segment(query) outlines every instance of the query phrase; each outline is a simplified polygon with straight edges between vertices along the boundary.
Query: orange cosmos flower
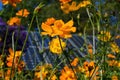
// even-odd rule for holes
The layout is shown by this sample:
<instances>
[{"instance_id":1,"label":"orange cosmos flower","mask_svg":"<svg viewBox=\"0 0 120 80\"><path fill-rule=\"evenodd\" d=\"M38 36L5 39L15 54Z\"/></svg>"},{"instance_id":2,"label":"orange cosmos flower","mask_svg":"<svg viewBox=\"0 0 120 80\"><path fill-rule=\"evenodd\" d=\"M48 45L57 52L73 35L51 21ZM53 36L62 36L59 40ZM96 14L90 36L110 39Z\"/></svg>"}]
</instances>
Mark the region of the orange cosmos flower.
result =
<instances>
[{"instance_id":1,"label":"orange cosmos flower","mask_svg":"<svg viewBox=\"0 0 120 80\"><path fill-rule=\"evenodd\" d=\"M3 5L5 5L9 3L9 0L2 0Z\"/></svg>"},{"instance_id":2,"label":"orange cosmos flower","mask_svg":"<svg viewBox=\"0 0 120 80\"><path fill-rule=\"evenodd\" d=\"M15 25L19 26L21 22L21 19L17 17L12 17L14 18L9 18L11 19L7 22L9 26L14 26Z\"/></svg>"},{"instance_id":3,"label":"orange cosmos flower","mask_svg":"<svg viewBox=\"0 0 120 80\"><path fill-rule=\"evenodd\" d=\"M70 0L58 0L63 4L70 2L72 1Z\"/></svg>"},{"instance_id":4,"label":"orange cosmos flower","mask_svg":"<svg viewBox=\"0 0 120 80\"><path fill-rule=\"evenodd\" d=\"M55 18L51 17L53 18L48 18L45 23L45 24L50 26L54 24L55 20Z\"/></svg>"},{"instance_id":5,"label":"orange cosmos flower","mask_svg":"<svg viewBox=\"0 0 120 80\"><path fill-rule=\"evenodd\" d=\"M66 14L67 14L72 11L76 11L83 7L87 7L86 6L91 4L90 1L85 1L81 2L77 5L75 1L74 0L71 4L67 3L62 4L61 7L62 11Z\"/></svg>"},{"instance_id":6,"label":"orange cosmos flower","mask_svg":"<svg viewBox=\"0 0 120 80\"><path fill-rule=\"evenodd\" d=\"M90 43L88 46L88 52L90 55L92 59L93 56L93 52L92 45Z\"/></svg>"},{"instance_id":7,"label":"orange cosmos flower","mask_svg":"<svg viewBox=\"0 0 120 80\"><path fill-rule=\"evenodd\" d=\"M85 69L85 73L86 77L91 77L95 69L97 72L99 67L95 67L95 63L93 61L87 62L86 60L83 64L83 68Z\"/></svg>"},{"instance_id":8,"label":"orange cosmos flower","mask_svg":"<svg viewBox=\"0 0 120 80\"><path fill-rule=\"evenodd\" d=\"M21 51L16 51L14 54L14 51L10 48L9 47L9 52L10 54L7 58L7 66L10 67L12 66L13 60L14 58L15 63L13 63L17 65L17 61L19 56L21 55ZM14 56L15 53L15 58Z\"/></svg>"},{"instance_id":9,"label":"orange cosmos flower","mask_svg":"<svg viewBox=\"0 0 120 80\"><path fill-rule=\"evenodd\" d=\"M23 0L2 0L2 2L4 5L9 4L15 7L16 7L16 4L21 2Z\"/></svg>"},{"instance_id":10,"label":"orange cosmos flower","mask_svg":"<svg viewBox=\"0 0 120 80\"><path fill-rule=\"evenodd\" d=\"M108 54L107 57L110 58L115 59L116 57L112 54Z\"/></svg>"},{"instance_id":11,"label":"orange cosmos flower","mask_svg":"<svg viewBox=\"0 0 120 80\"><path fill-rule=\"evenodd\" d=\"M65 66L64 69L61 70L60 80L77 80L77 78L75 74L72 69L67 66Z\"/></svg>"},{"instance_id":12,"label":"orange cosmos flower","mask_svg":"<svg viewBox=\"0 0 120 80\"><path fill-rule=\"evenodd\" d=\"M108 65L111 66L117 66L118 65L118 61L114 60L111 60L107 61Z\"/></svg>"},{"instance_id":13,"label":"orange cosmos flower","mask_svg":"<svg viewBox=\"0 0 120 80\"><path fill-rule=\"evenodd\" d=\"M114 39L120 39L120 35L118 35L114 37L116 38Z\"/></svg>"},{"instance_id":14,"label":"orange cosmos flower","mask_svg":"<svg viewBox=\"0 0 120 80\"><path fill-rule=\"evenodd\" d=\"M52 21L53 23L50 22L49 24L48 21L46 25L46 23L42 23L42 25L41 26L44 31L45 32L40 33L43 35L48 35L52 37L56 36L60 36L62 38L69 38L73 36L69 33L74 32L77 30L75 29L77 28L73 27L73 20L71 20L66 23L65 23L61 20L57 20L53 21L55 20ZM48 25L51 24L53 25Z\"/></svg>"},{"instance_id":15,"label":"orange cosmos flower","mask_svg":"<svg viewBox=\"0 0 120 80\"><path fill-rule=\"evenodd\" d=\"M29 13L27 9L23 9L19 10L16 14L18 16L26 17L30 14Z\"/></svg>"},{"instance_id":16,"label":"orange cosmos flower","mask_svg":"<svg viewBox=\"0 0 120 80\"><path fill-rule=\"evenodd\" d=\"M111 60L107 61L107 62L109 66L114 66L120 68L120 62L116 60Z\"/></svg>"},{"instance_id":17,"label":"orange cosmos flower","mask_svg":"<svg viewBox=\"0 0 120 80\"><path fill-rule=\"evenodd\" d=\"M62 32L57 34L62 38L68 38L72 37L71 32L75 32L76 31L76 27L73 27L73 22L74 24L73 20L71 20L66 23L65 24L62 20L59 20L55 21L54 27L55 25L56 32Z\"/></svg>"},{"instance_id":18,"label":"orange cosmos flower","mask_svg":"<svg viewBox=\"0 0 120 80\"><path fill-rule=\"evenodd\" d=\"M11 74L11 70L10 69L6 69L8 70L5 72L5 80L10 80L10 75L13 79L14 75L13 70L12 72L12 76Z\"/></svg>"},{"instance_id":19,"label":"orange cosmos flower","mask_svg":"<svg viewBox=\"0 0 120 80\"><path fill-rule=\"evenodd\" d=\"M74 59L71 64L73 66L77 66L79 59L78 58L74 58Z\"/></svg>"},{"instance_id":20,"label":"orange cosmos flower","mask_svg":"<svg viewBox=\"0 0 120 80\"><path fill-rule=\"evenodd\" d=\"M18 65L19 58L21 55L21 51L17 51L15 52L10 48L9 47L9 52L10 54L7 58L7 66L9 67L13 67L14 70L17 66L18 73L19 72L20 73L23 69L25 66L25 65L24 61L20 61ZM13 61L14 58L14 63ZM15 54L15 58L14 56Z\"/></svg>"}]
</instances>

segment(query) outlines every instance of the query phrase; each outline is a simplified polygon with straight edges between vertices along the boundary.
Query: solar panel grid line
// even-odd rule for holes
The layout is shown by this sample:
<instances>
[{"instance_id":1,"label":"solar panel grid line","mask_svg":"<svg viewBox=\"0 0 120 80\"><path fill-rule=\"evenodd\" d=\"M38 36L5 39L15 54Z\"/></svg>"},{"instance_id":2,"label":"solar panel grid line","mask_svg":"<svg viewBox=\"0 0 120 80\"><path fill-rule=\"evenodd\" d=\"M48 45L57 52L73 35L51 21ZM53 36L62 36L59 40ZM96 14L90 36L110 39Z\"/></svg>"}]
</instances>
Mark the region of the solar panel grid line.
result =
<instances>
[{"instance_id":1,"label":"solar panel grid line","mask_svg":"<svg viewBox=\"0 0 120 80\"><path fill-rule=\"evenodd\" d=\"M33 32L34 35L33 35L33 37L36 37L36 39L38 43L38 46L42 46L42 38L41 35L39 34L39 32ZM35 35L35 36L34 36Z\"/></svg>"},{"instance_id":2,"label":"solar panel grid line","mask_svg":"<svg viewBox=\"0 0 120 80\"><path fill-rule=\"evenodd\" d=\"M47 48L49 47L49 40L50 42L49 38L45 38L44 41L44 47Z\"/></svg>"},{"instance_id":3,"label":"solar panel grid line","mask_svg":"<svg viewBox=\"0 0 120 80\"><path fill-rule=\"evenodd\" d=\"M32 50L28 48L27 51L26 55L27 55L29 59L28 59L31 65L31 66L28 67L34 68L35 66L34 65L34 61L33 60L31 51L29 50Z\"/></svg>"},{"instance_id":4,"label":"solar panel grid line","mask_svg":"<svg viewBox=\"0 0 120 80\"><path fill-rule=\"evenodd\" d=\"M29 45L32 45L32 41L29 33L28 37L28 41Z\"/></svg>"},{"instance_id":5,"label":"solar panel grid line","mask_svg":"<svg viewBox=\"0 0 120 80\"><path fill-rule=\"evenodd\" d=\"M83 38L76 35L75 34L72 40L74 39L75 40L76 38L76 41L72 41L75 43L76 43L78 50L84 54L85 54L86 49L83 45L84 43L84 42ZM82 51L79 49L83 48L84 47L84 50ZM81 40L80 41L80 39L81 39Z\"/></svg>"},{"instance_id":6,"label":"solar panel grid line","mask_svg":"<svg viewBox=\"0 0 120 80\"><path fill-rule=\"evenodd\" d=\"M71 39L67 40L72 44L72 46L76 48L77 50L78 48L78 52L82 57L86 56L80 52L79 49L75 43L74 45L74 43Z\"/></svg>"},{"instance_id":7,"label":"solar panel grid line","mask_svg":"<svg viewBox=\"0 0 120 80\"><path fill-rule=\"evenodd\" d=\"M83 57L80 55L78 55L78 50L80 49L77 49L74 47L72 45L68 40L67 42L67 51L69 55L70 53L70 56L72 59L76 57ZM68 52L68 50L69 50L69 51ZM72 52L71 53L71 51L72 51Z\"/></svg>"},{"instance_id":8,"label":"solar panel grid line","mask_svg":"<svg viewBox=\"0 0 120 80\"><path fill-rule=\"evenodd\" d=\"M43 41L42 43L42 38L40 34L39 33L38 31L36 34L35 32L36 36L36 37L38 41L37 43L38 43L37 47L38 45L40 50L41 49L42 51L43 47L42 49L43 46L42 45Z\"/></svg>"},{"instance_id":9,"label":"solar panel grid line","mask_svg":"<svg viewBox=\"0 0 120 80\"><path fill-rule=\"evenodd\" d=\"M31 46L36 46L38 50L37 49L38 53L40 53L43 48L42 47L42 39L41 38L43 37L39 38L38 39L38 34L37 33L39 32L31 32L32 38L32 40L33 38L35 42L31 44L33 45ZM39 34L39 36L40 36L40 35ZM35 38L34 39L34 37L35 37Z\"/></svg>"},{"instance_id":10,"label":"solar panel grid line","mask_svg":"<svg viewBox=\"0 0 120 80\"><path fill-rule=\"evenodd\" d=\"M28 59L26 59L25 65L26 63L25 70L32 70L33 68L33 64L31 62L30 58L27 53L26 51L27 58L26 56L24 57Z\"/></svg>"},{"instance_id":11,"label":"solar panel grid line","mask_svg":"<svg viewBox=\"0 0 120 80\"><path fill-rule=\"evenodd\" d=\"M42 44L37 43L41 41L37 38L37 34L36 33L38 32L31 32L31 37L33 41L32 40L33 44L31 45L40 46Z\"/></svg>"},{"instance_id":12,"label":"solar panel grid line","mask_svg":"<svg viewBox=\"0 0 120 80\"><path fill-rule=\"evenodd\" d=\"M54 60L54 56L47 48L46 50L47 56L49 57L52 62ZM48 42L43 43L47 46L48 46Z\"/></svg>"},{"instance_id":13,"label":"solar panel grid line","mask_svg":"<svg viewBox=\"0 0 120 80\"><path fill-rule=\"evenodd\" d=\"M33 52L34 56L33 57L35 62L34 63L36 66L40 61L40 57L38 57L39 55L39 51L37 50L38 49L33 47L32 50L33 48L34 54Z\"/></svg>"},{"instance_id":14,"label":"solar panel grid line","mask_svg":"<svg viewBox=\"0 0 120 80\"><path fill-rule=\"evenodd\" d=\"M52 63L48 56L47 57L47 53L45 51L43 54L43 58L45 63Z\"/></svg>"},{"instance_id":15,"label":"solar panel grid line","mask_svg":"<svg viewBox=\"0 0 120 80\"><path fill-rule=\"evenodd\" d=\"M76 39L76 42L79 44L76 44L80 46L77 46L79 49L83 54L86 54L87 48L83 45L86 44L88 44L89 41L89 39L87 43L85 43L85 41L83 37L82 36L74 35L73 39ZM82 51L80 50L83 49Z\"/></svg>"},{"instance_id":16,"label":"solar panel grid line","mask_svg":"<svg viewBox=\"0 0 120 80\"><path fill-rule=\"evenodd\" d=\"M50 63L50 61L54 60L53 59L52 56L54 55L50 55L48 54L49 52L48 51L45 53L42 54L47 54L45 58L47 57L46 62L47 64L47 62ZM40 41L38 40L38 36L41 36L37 34L36 33L38 32L33 33L35 32L32 32L32 36L35 35L34 37L36 37L33 39L37 39L34 41ZM45 41L44 45L45 43L45 46L49 46L48 45ZM40 47L38 45L35 46Z\"/></svg>"},{"instance_id":17,"label":"solar panel grid line","mask_svg":"<svg viewBox=\"0 0 120 80\"><path fill-rule=\"evenodd\" d=\"M118 46L120 47L120 39L116 39L115 41Z\"/></svg>"},{"instance_id":18,"label":"solar panel grid line","mask_svg":"<svg viewBox=\"0 0 120 80\"><path fill-rule=\"evenodd\" d=\"M93 45L93 37L92 36L88 36L87 38L92 45ZM95 36L95 46L96 44L96 43L98 40Z\"/></svg>"},{"instance_id":19,"label":"solar panel grid line","mask_svg":"<svg viewBox=\"0 0 120 80\"><path fill-rule=\"evenodd\" d=\"M22 60L25 62L27 62L26 58L23 53L22 58ZM28 66L25 66L25 70L29 70Z\"/></svg>"},{"instance_id":20,"label":"solar panel grid line","mask_svg":"<svg viewBox=\"0 0 120 80\"><path fill-rule=\"evenodd\" d=\"M76 35L75 36L74 34L73 39L77 40L75 41L76 43L77 41L79 46L77 47L82 47L84 43L84 42L83 38Z\"/></svg>"},{"instance_id":21,"label":"solar panel grid line","mask_svg":"<svg viewBox=\"0 0 120 80\"><path fill-rule=\"evenodd\" d=\"M69 39L76 45L76 48L80 48L81 46L82 45L78 45L81 43L77 43L79 42L74 38Z\"/></svg>"},{"instance_id":22,"label":"solar panel grid line","mask_svg":"<svg viewBox=\"0 0 120 80\"><path fill-rule=\"evenodd\" d=\"M31 36L30 38L30 34L31 34L30 32L28 39L29 43L29 47L28 47L26 52L25 53L24 57L23 55L23 59L26 63L26 65L25 69L32 69L34 67L34 63L30 53L32 52L28 50L31 50L29 49L31 46L32 45L33 45L31 37L32 38Z\"/></svg>"}]
</instances>

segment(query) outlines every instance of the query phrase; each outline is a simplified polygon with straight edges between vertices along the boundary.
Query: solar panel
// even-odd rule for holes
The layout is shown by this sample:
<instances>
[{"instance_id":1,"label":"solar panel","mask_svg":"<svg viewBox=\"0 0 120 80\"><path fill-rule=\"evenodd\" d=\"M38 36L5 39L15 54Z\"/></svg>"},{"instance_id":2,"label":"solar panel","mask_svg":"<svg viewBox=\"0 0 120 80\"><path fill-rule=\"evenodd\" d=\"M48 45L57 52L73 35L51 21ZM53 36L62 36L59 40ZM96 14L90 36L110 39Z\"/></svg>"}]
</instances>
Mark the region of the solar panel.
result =
<instances>
[{"instance_id":1,"label":"solar panel","mask_svg":"<svg viewBox=\"0 0 120 80\"><path fill-rule=\"evenodd\" d=\"M36 65L37 66L40 62L49 63L53 64L52 65L56 63L57 62L59 63L60 61L64 59L64 58L63 56L59 58L59 56L55 54L53 54L49 51L48 44L50 40L48 39L50 38L45 38L44 41L44 50L42 54L41 50L42 52L42 45L43 41L42 43L42 38L39 34L39 32L30 32L28 39L29 45L27 49L22 58L26 63L26 68L24 69L30 70L34 69ZM80 50L80 49L83 45L84 44L84 40L83 38L76 35L72 35L74 36L72 38L68 39L67 44L68 48L71 48L72 49L74 53L70 55L71 58L78 57L84 57L86 53L82 53Z\"/></svg>"},{"instance_id":2,"label":"solar panel","mask_svg":"<svg viewBox=\"0 0 120 80\"><path fill-rule=\"evenodd\" d=\"M54 54L52 54L49 50L48 46L50 39L48 38L41 39L43 38L39 35L39 32L30 32L30 34L28 38L29 45L22 58L26 63L26 65L25 69L30 70L34 69L36 65L37 67L37 65L42 62L45 63L49 63L53 65L57 63L59 63L66 58L63 56L59 57L58 55ZM87 50L84 46L85 41L84 38L75 34L74 33L73 37L67 40L67 47L66 51L72 49L73 51L73 53L68 56L73 59L73 58L78 57L83 57L87 54ZM93 37L92 36L88 36L87 39L88 44L93 44L93 39L92 41ZM120 44L120 40L116 40L116 42L119 46ZM97 38L95 38L95 42L97 42ZM80 48L84 48L83 49L81 52ZM43 49L42 46L43 45L44 45L44 47ZM43 44L42 39L44 42L44 44ZM62 63L61 65L63 65Z\"/></svg>"}]
</instances>

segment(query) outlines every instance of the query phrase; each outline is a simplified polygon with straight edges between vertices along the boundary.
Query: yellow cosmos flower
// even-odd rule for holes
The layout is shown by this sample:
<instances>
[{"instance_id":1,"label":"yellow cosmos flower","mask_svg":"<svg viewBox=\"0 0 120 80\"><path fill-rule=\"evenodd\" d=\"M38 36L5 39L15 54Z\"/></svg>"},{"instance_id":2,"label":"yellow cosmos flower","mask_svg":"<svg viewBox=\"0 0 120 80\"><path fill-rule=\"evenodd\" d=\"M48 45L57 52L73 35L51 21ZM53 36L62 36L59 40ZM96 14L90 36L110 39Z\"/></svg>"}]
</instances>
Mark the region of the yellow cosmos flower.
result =
<instances>
[{"instance_id":1,"label":"yellow cosmos flower","mask_svg":"<svg viewBox=\"0 0 120 80\"><path fill-rule=\"evenodd\" d=\"M63 51L65 49L66 45L65 41L64 43L62 39L61 38L59 42L59 38L54 38L54 40L53 38L51 42L49 42L49 48L51 52L57 54L61 54L62 52L61 46L63 48ZM61 45L60 44L61 41Z\"/></svg>"},{"instance_id":2,"label":"yellow cosmos flower","mask_svg":"<svg viewBox=\"0 0 120 80\"><path fill-rule=\"evenodd\" d=\"M9 4L15 7L16 7L16 4L21 2L23 0L2 0L2 2L4 5Z\"/></svg>"},{"instance_id":3,"label":"yellow cosmos flower","mask_svg":"<svg viewBox=\"0 0 120 80\"><path fill-rule=\"evenodd\" d=\"M51 78L51 80L57 80L57 76L55 75L54 74Z\"/></svg>"},{"instance_id":4,"label":"yellow cosmos flower","mask_svg":"<svg viewBox=\"0 0 120 80\"><path fill-rule=\"evenodd\" d=\"M52 66L51 64L45 64L41 66L37 66L35 70L37 70L35 72L35 76L34 80L46 80L44 79L48 76L46 75L49 74L49 69L53 67Z\"/></svg>"},{"instance_id":5,"label":"yellow cosmos flower","mask_svg":"<svg viewBox=\"0 0 120 80\"><path fill-rule=\"evenodd\" d=\"M111 43L111 48L112 52L118 53L119 51L119 46L114 42Z\"/></svg>"},{"instance_id":6,"label":"yellow cosmos flower","mask_svg":"<svg viewBox=\"0 0 120 80\"><path fill-rule=\"evenodd\" d=\"M18 16L26 17L30 14L29 13L27 9L23 9L19 10L16 14Z\"/></svg>"},{"instance_id":7,"label":"yellow cosmos flower","mask_svg":"<svg viewBox=\"0 0 120 80\"><path fill-rule=\"evenodd\" d=\"M71 4L67 3L62 4L61 7L62 11L66 14L67 14L72 11L76 11L83 7L87 7L86 6L91 4L91 2L89 1L83 1L81 2L77 5L75 1L74 0Z\"/></svg>"},{"instance_id":8,"label":"yellow cosmos flower","mask_svg":"<svg viewBox=\"0 0 120 80\"><path fill-rule=\"evenodd\" d=\"M4 64L3 60L2 59L2 55L0 55L0 66L1 68Z\"/></svg>"},{"instance_id":9,"label":"yellow cosmos flower","mask_svg":"<svg viewBox=\"0 0 120 80\"><path fill-rule=\"evenodd\" d=\"M114 74L111 78L111 80L118 80L118 77L115 75Z\"/></svg>"},{"instance_id":10,"label":"yellow cosmos flower","mask_svg":"<svg viewBox=\"0 0 120 80\"><path fill-rule=\"evenodd\" d=\"M77 5L81 7L86 7L86 6L91 4L90 0L87 1L87 0L83 1L82 0L81 4Z\"/></svg>"},{"instance_id":11,"label":"yellow cosmos flower","mask_svg":"<svg viewBox=\"0 0 120 80\"><path fill-rule=\"evenodd\" d=\"M110 41L111 37L111 35L109 31L102 31L101 31L99 36L98 34L98 39L105 42Z\"/></svg>"},{"instance_id":12,"label":"yellow cosmos flower","mask_svg":"<svg viewBox=\"0 0 120 80\"><path fill-rule=\"evenodd\" d=\"M17 17L12 17L14 18L9 18L11 19L7 22L9 26L14 26L15 25L19 26L21 22L21 19Z\"/></svg>"},{"instance_id":13,"label":"yellow cosmos flower","mask_svg":"<svg viewBox=\"0 0 120 80\"><path fill-rule=\"evenodd\" d=\"M68 38L72 37L71 32L75 32L76 31L76 27L73 27L73 20L71 20L66 23L65 23L61 20L56 20L52 19L54 20L50 20L49 19L50 23L48 21L44 23L43 22L41 26L44 32L40 33L43 35L48 35L52 37L56 36L60 36L62 38Z\"/></svg>"}]
</instances>

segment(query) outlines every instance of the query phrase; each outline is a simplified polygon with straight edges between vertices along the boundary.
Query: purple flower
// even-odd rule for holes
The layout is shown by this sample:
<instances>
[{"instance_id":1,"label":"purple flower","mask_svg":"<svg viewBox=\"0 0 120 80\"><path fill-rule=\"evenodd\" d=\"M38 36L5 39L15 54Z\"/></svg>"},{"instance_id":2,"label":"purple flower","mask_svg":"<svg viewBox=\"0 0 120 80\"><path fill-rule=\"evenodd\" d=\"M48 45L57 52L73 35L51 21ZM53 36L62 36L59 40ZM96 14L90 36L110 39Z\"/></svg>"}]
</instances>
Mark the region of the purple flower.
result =
<instances>
[{"instance_id":1,"label":"purple flower","mask_svg":"<svg viewBox=\"0 0 120 80\"><path fill-rule=\"evenodd\" d=\"M1 17L0 18L0 26L6 26L6 23L3 21Z\"/></svg>"},{"instance_id":2,"label":"purple flower","mask_svg":"<svg viewBox=\"0 0 120 80\"><path fill-rule=\"evenodd\" d=\"M12 47L12 39L13 31L15 33L14 36L14 42L16 43L17 41L17 45L15 45L16 49L17 50L21 50L23 46L24 42L25 41L27 32L26 31L24 26L8 26L2 19L1 17L0 20L0 26L4 26L5 27L0 27L0 40L1 38L0 43L0 51L1 49L0 53L1 53L3 48L3 44L5 39L7 29L8 27L8 32L6 42L5 46L6 44L5 48L4 53L7 53L9 48ZM28 42L27 40L26 47L28 46ZM24 50L26 50L25 48Z\"/></svg>"}]
</instances>

